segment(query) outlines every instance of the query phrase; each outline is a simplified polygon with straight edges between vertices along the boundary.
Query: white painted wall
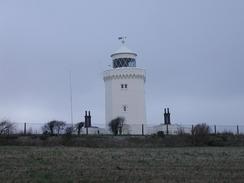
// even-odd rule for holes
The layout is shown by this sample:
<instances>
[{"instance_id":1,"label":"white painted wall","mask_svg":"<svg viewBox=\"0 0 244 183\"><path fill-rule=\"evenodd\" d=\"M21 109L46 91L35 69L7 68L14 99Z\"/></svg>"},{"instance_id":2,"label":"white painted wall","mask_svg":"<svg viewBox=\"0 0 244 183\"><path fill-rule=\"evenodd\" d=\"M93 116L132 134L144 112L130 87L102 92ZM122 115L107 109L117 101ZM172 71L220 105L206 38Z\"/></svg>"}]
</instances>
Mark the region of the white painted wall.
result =
<instances>
[{"instance_id":1,"label":"white painted wall","mask_svg":"<svg viewBox=\"0 0 244 183\"><path fill-rule=\"evenodd\" d=\"M125 122L129 127L129 134L141 134L142 124L144 124L145 128L145 134L146 132L146 120L145 97L145 92L144 88L145 78L145 70L139 68L133 67L123 67L104 71L105 93L105 108L106 126L108 126L108 123L113 119L117 117L125 117ZM127 110L126 113L123 109L123 105L127 105ZM121 84L127 84L127 88L121 88Z\"/></svg>"}]
</instances>

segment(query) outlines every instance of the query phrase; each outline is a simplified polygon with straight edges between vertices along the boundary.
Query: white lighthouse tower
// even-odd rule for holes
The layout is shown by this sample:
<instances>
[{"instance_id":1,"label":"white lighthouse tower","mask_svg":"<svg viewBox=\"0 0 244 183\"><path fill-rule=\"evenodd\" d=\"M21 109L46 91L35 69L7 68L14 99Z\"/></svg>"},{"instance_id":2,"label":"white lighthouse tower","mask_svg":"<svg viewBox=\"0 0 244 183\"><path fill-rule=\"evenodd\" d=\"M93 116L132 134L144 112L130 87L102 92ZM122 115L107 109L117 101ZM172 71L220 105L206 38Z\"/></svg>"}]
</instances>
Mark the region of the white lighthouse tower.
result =
<instances>
[{"instance_id":1,"label":"white lighthouse tower","mask_svg":"<svg viewBox=\"0 0 244 183\"><path fill-rule=\"evenodd\" d=\"M104 71L105 93L105 110L106 126L108 127L109 122L113 119L118 117L122 117L125 119L123 133L134 134L142 134L142 127L144 127L144 131L145 133L146 121L145 96L144 85L146 80L145 71L146 70L136 67L136 60L137 54L129 50L125 45L125 37L119 37L122 41L122 45L120 49L115 52L111 55L112 61L112 69Z\"/></svg>"}]
</instances>

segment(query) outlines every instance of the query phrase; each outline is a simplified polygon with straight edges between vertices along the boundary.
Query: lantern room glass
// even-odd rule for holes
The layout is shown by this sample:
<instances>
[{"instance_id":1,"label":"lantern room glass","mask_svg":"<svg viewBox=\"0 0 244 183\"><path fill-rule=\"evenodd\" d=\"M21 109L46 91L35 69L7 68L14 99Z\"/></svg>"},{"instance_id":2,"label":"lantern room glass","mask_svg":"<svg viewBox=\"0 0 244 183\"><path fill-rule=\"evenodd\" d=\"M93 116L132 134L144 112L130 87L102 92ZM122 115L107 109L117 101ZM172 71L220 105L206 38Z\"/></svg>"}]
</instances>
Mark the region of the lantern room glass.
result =
<instances>
[{"instance_id":1,"label":"lantern room glass","mask_svg":"<svg viewBox=\"0 0 244 183\"><path fill-rule=\"evenodd\" d=\"M114 59L113 62L113 68L124 67L136 67L136 60L133 58L117 58L119 59Z\"/></svg>"}]
</instances>

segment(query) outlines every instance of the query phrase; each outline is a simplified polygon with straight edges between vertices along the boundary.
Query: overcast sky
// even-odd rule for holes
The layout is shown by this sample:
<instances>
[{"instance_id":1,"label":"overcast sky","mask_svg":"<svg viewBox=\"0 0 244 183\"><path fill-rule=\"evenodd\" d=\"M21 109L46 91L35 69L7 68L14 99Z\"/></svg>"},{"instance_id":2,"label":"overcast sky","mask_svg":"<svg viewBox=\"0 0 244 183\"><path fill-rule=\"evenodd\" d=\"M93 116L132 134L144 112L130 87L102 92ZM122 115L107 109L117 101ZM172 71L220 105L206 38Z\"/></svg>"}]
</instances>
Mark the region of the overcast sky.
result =
<instances>
[{"instance_id":1,"label":"overcast sky","mask_svg":"<svg viewBox=\"0 0 244 183\"><path fill-rule=\"evenodd\" d=\"M93 123L100 124L105 124L105 101L103 73L111 62L110 55L121 46L117 38L124 35L128 37L126 46L138 54L137 66L146 69L147 77L145 88L146 92L146 104L148 124L163 123L163 107L171 108L173 122L185 124L204 122L211 124L237 124L244 125L244 0L132 0L83 0L0 0L0 119L9 119L16 122L27 122L40 123L54 119L70 121L69 82L69 71L72 71L74 121L83 120L84 110L92 110Z\"/></svg>"}]
</instances>

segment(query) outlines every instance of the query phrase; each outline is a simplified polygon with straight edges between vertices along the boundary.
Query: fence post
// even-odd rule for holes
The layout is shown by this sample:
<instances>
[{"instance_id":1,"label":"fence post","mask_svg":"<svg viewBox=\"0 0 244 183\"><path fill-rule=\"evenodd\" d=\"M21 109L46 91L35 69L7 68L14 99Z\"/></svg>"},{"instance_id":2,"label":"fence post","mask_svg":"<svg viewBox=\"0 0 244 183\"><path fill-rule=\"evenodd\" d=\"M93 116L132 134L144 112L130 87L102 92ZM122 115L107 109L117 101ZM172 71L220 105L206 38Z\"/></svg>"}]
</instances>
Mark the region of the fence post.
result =
<instances>
[{"instance_id":1,"label":"fence post","mask_svg":"<svg viewBox=\"0 0 244 183\"><path fill-rule=\"evenodd\" d=\"M86 127L86 135L88 135L88 127Z\"/></svg>"},{"instance_id":2,"label":"fence post","mask_svg":"<svg viewBox=\"0 0 244 183\"><path fill-rule=\"evenodd\" d=\"M26 135L26 121L24 124L24 135Z\"/></svg>"},{"instance_id":3,"label":"fence post","mask_svg":"<svg viewBox=\"0 0 244 183\"><path fill-rule=\"evenodd\" d=\"M168 128L168 124L166 124L166 132L167 136L169 133Z\"/></svg>"},{"instance_id":4,"label":"fence post","mask_svg":"<svg viewBox=\"0 0 244 183\"><path fill-rule=\"evenodd\" d=\"M193 136L193 134L194 124L193 126L192 124L192 129L191 132Z\"/></svg>"},{"instance_id":5,"label":"fence post","mask_svg":"<svg viewBox=\"0 0 244 183\"><path fill-rule=\"evenodd\" d=\"M217 134L216 125L214 125L214 130L215 136Z\"/></svg>"},{"instance_id":6,"label":"fence post","mask_svg":"<svg viewBox=\"0 0 244 183\"><path fill-rule=\"evenodd\" d=\"M142 135L144 135L144 124L142 124Z\"/></svg>"},{"instance_id":7,"label":"fence post","mask_svg":"<svg viewBox=\"0 0 244 183\"><path fill-rule=\"evenodd\" d=\"M239 135L239 126L237 124L237 135Z\"/></svg>"}]
</instances>

